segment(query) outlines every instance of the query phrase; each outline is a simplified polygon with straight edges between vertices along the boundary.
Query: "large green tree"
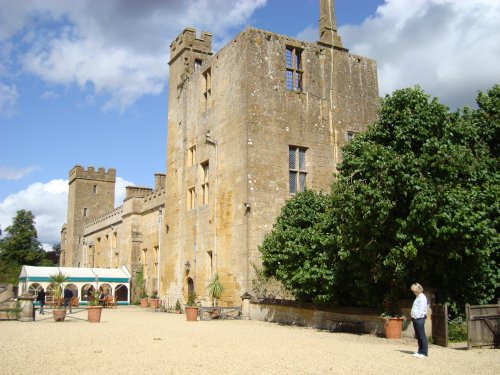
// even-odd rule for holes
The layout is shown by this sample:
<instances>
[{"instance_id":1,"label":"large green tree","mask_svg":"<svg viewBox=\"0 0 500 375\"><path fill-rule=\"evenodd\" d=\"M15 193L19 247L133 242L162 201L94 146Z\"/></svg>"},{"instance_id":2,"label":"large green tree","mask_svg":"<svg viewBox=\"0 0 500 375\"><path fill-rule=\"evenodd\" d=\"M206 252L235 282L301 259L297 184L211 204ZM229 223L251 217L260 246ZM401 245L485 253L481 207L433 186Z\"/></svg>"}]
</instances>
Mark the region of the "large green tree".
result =
<instances>
[{"instance_id":1,"label":"large green tree","mask_svg":"<svg viewBox=\"0 0 500 375\"><path fill-rule=\"evenodd\" d=\"M431 98L418 88L400 90L382 100L379 121L357 140L346 147L339 181L333 187L332 200L335 208L333 217L343 234L341 240L345 258L340 267L364 269L347 285L349 292L357 289L357 298L364 303L373 303L385 293L403 294L413 280L437 289L438 299L462 306L465 302L484 303L494 299L500 278L498 265L499 235L499 159L493 148L498 142L492 129L498 128L498 109L500 86L495 86L486 94L481 94L478 99L479 109L451 113L435 99Z\"/></svg>"},{"instance_id":2,"label":"large green tree","mask_svg":"<svg viewBox=\"0 0 500 375\"><path fill-rule=\"evenodd\" d=\"M49 263L50 261L50 265L58 265L60 261L60 257L61 249L60 243L58 243L52 245L52 250L46 252L46 258Z\"/></svg>"},{"instance_id":3,"label":"large green tree","mask_svg":"<svg viewBox=\"0 0 500 375\"><path fill-rule=\"evenodd\" d=\"M6 235L0 241L0 278L1 282L17 283L17 279L19 275L22 265L38 265L44 261L45 257L45 253L40 243L37 238L37 232L35 227L34 216L30 211L23 210L19 210L13 220L13 224L5 229Z\"/></svg>"},{"instance_id":4,"label":"large green tree","mask_svg":"<svg viewBox=\"0 0 500 375\"><path fill-rule=\"evenodd\" d=\"M330 302L330 287L333 283L333 275L331 265L331 253L326 245L328 238L324 236L326 221L327 199L326 195L308 190L296 195L295 199L289 200L282 209L272 231L265 239L261 247L264 273L268 277L273 276L281 282L287 290L291 291L298 299L309 302L321 303Z\"/></svg>"},{"instance_id":5,"label":"large green tree","mask_svg":"<svg viewBox=\"0 0 500 375\"><path fill-rule=\"evenodd\" d=\"M418 281L426 286L436 288L439 300L452 302L456 306L463 306L464 302L483 303L491 301L497 296L500 279L499 262L499 210L500 186L498 150L499 138L500 86L496 85L489 91L478 96L478 109L466 109L453 113L419 88L399 90L381 100L379 120L344 149L344 158L337 181L333 184L328 204L324 211L329 218L318 220L310 216L311 226L301 229L321 228L325 232L316 234L321 240L323 254L328 254L328 277L323 278L324 270L311 286L307 277L303 277L304 284L292 286L294 290L302 290L300 295L312 296L320 283L327 292L320 299L337 304L377 305L388 295L403 296L412 282ZM277 225L261 247L265 261L270 250L269 238L279 238L281 228ZM264 261L267 273L285 282L291 273L284 277L273 263ZM305 262L297 255L287 269L304 269ZM295 215L311 215L307 212L290 211L278 218L278 223ZM288 240L285 253L304 250ZM287 227L287 233L294 233L293 229Z\"/></svg>"}]
</instances>

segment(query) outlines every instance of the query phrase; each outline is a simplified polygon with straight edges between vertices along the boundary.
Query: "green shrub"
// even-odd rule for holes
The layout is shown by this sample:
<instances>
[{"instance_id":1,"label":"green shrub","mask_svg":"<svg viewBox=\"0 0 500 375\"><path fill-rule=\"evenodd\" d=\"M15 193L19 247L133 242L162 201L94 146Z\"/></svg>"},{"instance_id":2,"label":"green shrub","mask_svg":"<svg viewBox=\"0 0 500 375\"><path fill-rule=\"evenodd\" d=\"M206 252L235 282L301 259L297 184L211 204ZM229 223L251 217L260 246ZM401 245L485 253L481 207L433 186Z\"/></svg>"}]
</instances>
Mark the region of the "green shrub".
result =
<instances>
[{"instance_id":1,"label":"green shrub","mask_svg":"<svg viewBox=\"0 0 500 375\"><path fill-rule=\"evenodd\" d=\"M448 321L448 334L450 342L460 342L467 341L467 325L462 317L458 317L454 319Z\"/></svg>"}]
</instances>

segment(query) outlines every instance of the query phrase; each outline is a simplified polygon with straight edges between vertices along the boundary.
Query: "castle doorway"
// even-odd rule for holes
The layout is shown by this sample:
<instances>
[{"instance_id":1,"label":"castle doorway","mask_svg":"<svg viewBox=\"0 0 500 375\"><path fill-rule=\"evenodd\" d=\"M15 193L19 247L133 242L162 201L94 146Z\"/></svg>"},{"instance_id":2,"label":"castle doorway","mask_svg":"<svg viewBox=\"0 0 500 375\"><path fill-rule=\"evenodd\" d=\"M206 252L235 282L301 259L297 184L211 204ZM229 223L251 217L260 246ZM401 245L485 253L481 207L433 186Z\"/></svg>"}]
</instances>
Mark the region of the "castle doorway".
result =
<instances>
[{"instance_id":1,"label":"castle doorway","mask_svg":"<svg viewBox=\"0 0 500 375\"><path fill-rule=\"evenodd\" d=\"M188 295L194 293L194 282L192 278L190 277L189 276L187 280L188 288Z\"/></svg>"}]
</instances>

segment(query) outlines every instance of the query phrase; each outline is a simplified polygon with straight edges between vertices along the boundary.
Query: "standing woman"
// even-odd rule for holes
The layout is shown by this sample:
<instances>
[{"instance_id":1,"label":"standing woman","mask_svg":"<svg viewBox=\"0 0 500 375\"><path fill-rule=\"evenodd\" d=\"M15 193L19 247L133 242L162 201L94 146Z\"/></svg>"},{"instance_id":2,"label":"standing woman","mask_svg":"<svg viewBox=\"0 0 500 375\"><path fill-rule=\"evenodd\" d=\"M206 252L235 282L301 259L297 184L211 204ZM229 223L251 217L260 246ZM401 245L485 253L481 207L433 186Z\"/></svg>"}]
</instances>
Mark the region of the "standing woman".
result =
<instances>
[{"instance_id":1,"label":"standing woman","mask_svg":"<svg viewBox=\"0 0 500 375\"><path fill-rule=\"evenodd\" d=\"M41 315L45 314L44 311L44 307L46 294L42 286L38 291L37 298L37 302L41 303L40 304L40 313Z\"/></svg>"},{"instance_id":2,"label":"standing woman","mask_svg":"<svg viewBox=\"0 0 500 375\"><path fill-rule=\"evenodd\" d=\"M428 355L428 343L427 338L425 332L425 324L427 309L427 299L423 292L423 288L420 284L416 283L411 286L411 291L414 293L416 297L413 303L411 311L411 316L415 333L418 343L418 351L412 355L418 358L426 358Z\"/></svg>"}]
</instances>

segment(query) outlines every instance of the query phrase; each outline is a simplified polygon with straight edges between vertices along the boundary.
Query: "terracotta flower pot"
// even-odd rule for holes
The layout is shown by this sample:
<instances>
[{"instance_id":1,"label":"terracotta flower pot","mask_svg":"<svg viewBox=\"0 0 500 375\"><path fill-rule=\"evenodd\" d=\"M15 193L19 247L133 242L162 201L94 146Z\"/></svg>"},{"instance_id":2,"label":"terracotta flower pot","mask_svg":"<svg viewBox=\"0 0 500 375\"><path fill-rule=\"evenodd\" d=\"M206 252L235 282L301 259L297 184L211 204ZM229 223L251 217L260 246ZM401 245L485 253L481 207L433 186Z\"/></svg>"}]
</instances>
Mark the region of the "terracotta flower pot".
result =
<instances>
[{"instance_id":1,"label":"terracotta flower pot","mask_svg":"<svg viewBox=\"0 0 500 375\"><path fill-rule=\"evenodd\" d=\"M101 319L102 310L102 306L89 306L87 312L88 310L88 321L91 323L99 323Z\"/></svg>"},{"instance_id":2,"label":"terracotta flower pot","mask_svg":"<svg viewBox=\"0 0 500 375\"><path fill-rule=\"evenodd\" d=\"M58 322L62 322L65 320L66 314L66 310L64 309L54 309L53 312L53 316L55 321Z\"/></svg>"},{"instance_id":3,"label":"terracotta flower pot","mask_svg":"<svg viewBox=\"0 0 500 375\"><path fill-rule=\"evenodd\" d=\"M388 339L400 339L401 337L402 330L403 318L399 317L391 317L393 318L383 319L383 320L386 337Z\"/></svg>"},{"instance_id":4,"label":"terracotta flower pot","mask_svg":"<svg viewBox=\"0 0 500 375\"><path fill-rule=\"evenodd\" d=\"M198 307L185 307L185 310L187 321L197 321L198 311Z\"/></svg>"},{"instance_id":5,"label":"terracotta flower pot","mask_svg":"<svg viewBox=\"0 0 500 375\"><path fill-rule=\"evenodd\" d=\"M150 307L156 309L158 305L159 299L151 299L149 300L150 306Z\"/></svg>"},{"instance_id":6,"label":"terracotta flower pot","mask_svg":"<svg viewBox=\"0 0 500 375\"><path fill-rule=\"evenodd\" d=\"M141 308L147 308L148 306L148 300L147 298L143 298L140 300L140 304Z\"/></svg>"}]
</instances>

